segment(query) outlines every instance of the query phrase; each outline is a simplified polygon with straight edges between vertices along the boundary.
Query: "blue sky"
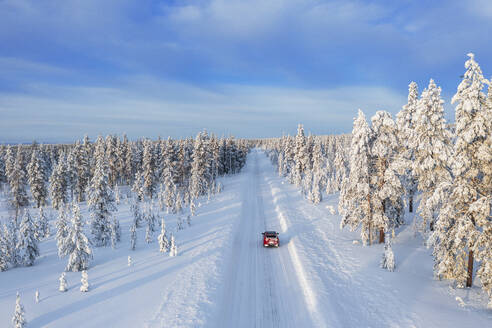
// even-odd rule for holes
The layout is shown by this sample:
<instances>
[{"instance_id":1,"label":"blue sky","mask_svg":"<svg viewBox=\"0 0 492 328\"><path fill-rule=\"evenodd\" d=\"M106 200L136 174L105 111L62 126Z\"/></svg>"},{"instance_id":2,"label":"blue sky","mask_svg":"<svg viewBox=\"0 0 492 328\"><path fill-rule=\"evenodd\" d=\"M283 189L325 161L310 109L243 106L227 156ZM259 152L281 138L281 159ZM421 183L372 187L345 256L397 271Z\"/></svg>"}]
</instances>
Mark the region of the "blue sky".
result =
<instances>
[{"instance_id":1,"label":"blue sky","mask_svg":"<svg viewBox=\"0 0 492 328\"><path fill-rule=\"evenodd\" d=\"M448 104L463 74L467 52L473 51L486 76L492 76L492 0L449 1L383 0L372 1L270 0L151 1L107 0L0 0L0 142L28 142L34 139L46 142L73 141L87 134L93 139L99 134L127 134L130 138L168 136L176 138L194 135L203 128L220 135L232 134L238 137L271 137L295 132L297 123L303 123L308 131L318 134L350 132L354 115L360 107L369 118L378 110L387 110L396 115L406 100L408 83L415 80L421 91L432 77L442 88L449 119L453 118L453 106Z\"/></svg>"}]
</instances>

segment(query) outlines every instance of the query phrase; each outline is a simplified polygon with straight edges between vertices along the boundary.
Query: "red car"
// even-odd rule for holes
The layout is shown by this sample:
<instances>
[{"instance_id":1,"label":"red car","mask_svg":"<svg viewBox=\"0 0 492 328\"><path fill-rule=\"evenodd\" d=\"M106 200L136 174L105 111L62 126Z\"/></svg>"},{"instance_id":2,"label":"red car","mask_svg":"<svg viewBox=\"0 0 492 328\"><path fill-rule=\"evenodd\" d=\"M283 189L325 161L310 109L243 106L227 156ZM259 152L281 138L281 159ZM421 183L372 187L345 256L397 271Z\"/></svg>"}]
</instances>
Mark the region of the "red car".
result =
<instances>
[{"instance_id":1,"label":"red car","mask_svg":"<svg viewBox=\"0 0 492 328\"><path fill-rule=\"evenodd\" d=\"M266 231L262 233L263 237L263 246L266 247L274 246L275 247L279 247L279 238L278 235L280 234L274 231Z\"/></svg>"}]
</instances>

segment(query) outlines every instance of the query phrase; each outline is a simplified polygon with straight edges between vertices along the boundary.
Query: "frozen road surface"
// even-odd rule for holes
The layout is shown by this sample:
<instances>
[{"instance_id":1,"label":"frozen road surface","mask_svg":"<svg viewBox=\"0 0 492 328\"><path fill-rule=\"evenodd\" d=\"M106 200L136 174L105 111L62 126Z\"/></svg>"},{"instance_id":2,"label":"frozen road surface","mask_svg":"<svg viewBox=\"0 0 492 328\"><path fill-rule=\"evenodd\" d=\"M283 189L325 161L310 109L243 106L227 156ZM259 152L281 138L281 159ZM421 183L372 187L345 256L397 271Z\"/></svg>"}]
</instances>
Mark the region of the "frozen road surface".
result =
<instances>
[{"instance_id":1,"label":"frozen road surface","mask_svg":"<svg viewBox=\"0 0 492 328\"><path fill-rule=\"evenodd\" d=\"M310 287L301 283L303 271L297 262L289 243L289 238L281 221L272 204L272 191L268 181L262 173L266 166L272 167L264 155L255 151L250 154L249 162L244 171L243 187L241 193L241 214L239 223L235 228L233 240L231 247L232 251L224 283L225 288L220 303L221 313L219 322L221 327L291 327L314 326L317 319L316 309L309 307L313 300L306 299L309 295ZM266 248L262 246L262 232L267 230L275 230L280 232L280 248Z\"/></svg>"}]
</instances>

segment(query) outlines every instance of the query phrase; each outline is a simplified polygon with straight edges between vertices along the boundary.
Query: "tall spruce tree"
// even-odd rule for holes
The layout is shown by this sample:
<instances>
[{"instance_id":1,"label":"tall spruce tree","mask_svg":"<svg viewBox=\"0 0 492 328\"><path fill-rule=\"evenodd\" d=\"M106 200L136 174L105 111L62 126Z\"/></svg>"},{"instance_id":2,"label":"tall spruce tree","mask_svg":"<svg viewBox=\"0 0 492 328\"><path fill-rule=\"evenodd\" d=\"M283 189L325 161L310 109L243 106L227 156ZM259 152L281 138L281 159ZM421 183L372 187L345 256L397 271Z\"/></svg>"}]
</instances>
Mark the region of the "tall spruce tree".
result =
<instances>
[{"instance_id":1,"label":"tall spruce tree","mask_svg":"<svg viewBox=\"0 0 492 328\"><path fill-rule=\"evenodd\" d=\"M47 189L45 183L46 178L45 175L45 168L41 158L40 157L38 151L34 149L31 156L31 160L27 167L28 173L28 179L31 191L32 196L38 208L45 205L47 196Z\"/></svg>"},{"instance_id":2,"label":"tall spruce tree","mask_svg":"<svg viewBox=\"0 0 492 328\"><path fill-rule=\"evenodd\" d=\"M52 207L57 210L66 204L68 200L68 189L66 171L66 163L63 154L58 161L51 175L50 180L50 193L51 197Z\"/></svg>"},{"instance_id":3,"label":"tall spruce tree","mask_svg":"<svg viewBox=\"0 0 492 328\"><path fill-rule=\"evenodd\" d=\"M153 154L153 145L151 140L146 139L144 142L143 157L142 167L143 181L143 187L146 195L152 199L155 193L157 184L156 180L155 171L155 160Z\"/></svg>"},{"instance_id":4,"label":"tall spruce tree","mask_svg":"<svg viewBox=\"0 0 492 328\"><path fill-rule=\"evenodd\" d=\"M371 152L373 136L373 132L367 123L365 116L360 109L358 115L354 122L352 133L352 138L350 152L350 168L348 180L341 192L339 204L339 211L342 216L340 227L350 226L352 232L361 226L361 238L364 245L372 244L372 230L376 228L373 219L371 195L371 176L373 173L373 166L371 160Z\"/></svg>"},{"instance_id":5,"label":"tall spruce tree","mask_svg":"<svg viewBox=\"0 0 492 328\"><path fill-rule=\"evenodd\" d=\"M7 247L8 247L7 241L7 237L4 235L4 231L0 228L0 272L2 271L6 271L8 268L9 264L8 251Z\"/></svg>"},{"instance_id":6,"label":"tall spruce tree","mask_svg":"<svg viewBox=\"0 0 492 328\"><path fill-rule=\"evenodd\" d=\"M10 177L12 176L12 172L14 168L15 164L15 158L12 146L8 145L6 149L4 157L5 163L5 173L7 181L10 185Z\"/></svg>"},{"instance_id":7,"label":"tall spruce tree","mask_svg":"<svg viewBox=\"0 0 492 328\"><path fill-rule=\"evenodd\" d=\"M73 203L71 213L71 226L67 236L63 244L60 252L62 256L69 256L68 262L65 271L78 271L87 270L92 259L92 251L90 246L90 242L84 233L84 222L80 213L80 210L77 203Z\"/></svg>"},{"instance_id":8,"label":"tall spruce tree","mask_svg":"<svg viewBox=\"0 0 492 328\"><path fill-rule=\"evenodd\" d=\"M209 173L209 159L208 161L209 154L207 150L207 146L208 134L200 132L197 136L194 143L193 156L193 160L191 169L190 192L191 196L196 199L197 198L205 193L208 187L210 181L208 173Z\"/></svg>"},{"instance_id":9,"label":"tall spruce tree","mask_svg":"<svg viewBox=\"0 0 492 328\"><path fill-rule=\"evenodd\" d=\"M371 177L371 187L374 191L371 196L372 215L375 226L379 231L379 243L385 242L385 233L403 223L403 209L402 198L404 190L397 175L396 167L393 164L396 158L398 147L398 143L396 125L388 112L383 111L379 111L371 118L374 137L371 147L371 154L374 167L374 173Z\"/></svg>"},{"instance_id":10,"label":"tall spruce tree","mask_svg":"<svg viewBox=\"0 0 492 328\"><path fill-rule=\"evenodd\" d=\"M36 233L36 239L40 240L44 238L46 238L50 236L50 227L48 219L44 211L44 207L39 207L38 217L35 223Z\"/></svg>"},{"instance_id":11,"label":"tall spruce tree","mask_svg":"<svg viewBox=\"0 0 492 328\"><path fill-rule=\"evenodd\" d=\"M158 237L158 241L160 250L160 252L167 252L169 248L169 239L168 241L166 230L164 217L161 220L161 232Z\"/></svg>"},{"instance_id":12,"label":"tall spruce tree","mask_svg":"<svg viewBox=\"0 0 492 328\"><path fill-rule=\"evenodd\" d=\"M69 228L67 218L67 208L66 206L59 208L58 214L58 218L56 222L56 230L57 228L56 237L58 252L58 254L60 258L64 256L63 254L65 247L66 249L65 243L69 232Z\"/></svg>"},{"instance_id":13,"label":"tall spruce tree","mask_svg":"<svg viewBox=\"0 0 492 328\"><path fill-rule=\"evenodd\" d=\"M12 323L14 328L22 328L26 326L27 322L25 318L25 314L23 305L21 304L19 292L17 292L16 301L16 303L14 315L12 319Z\"/></svg>"},{"instance_id":14,"label":"tall spruce tree","mask_svg":"<svg viewBox=\"0 0 492 328\"><path fill-rule=\"evenodd\" d=\"M434 230L435 219L442 202L437 198L433 196L440 183L446 182L450 182L452 178L449 168L452 149L451 142L451 134L447 127L444 117L443 101L440 96L441 91L431 78L428 88L423 91L421 98L418 102L417 106L417 110L414 122L414 138L410 139L409 147L414 149L412 173L416 178L418 190L422 192L419 206L417 211L422 219L422 230L424 234L429 230Z\"/></svg>"},{"instance_id":15,"label":"tall spruce tree","mask_svg":"<svg viewBox=\"0 0 492 328\"><path fill-rule=\"evenodd\" d=\"M4 253L8 262L14 267L20 264L19 251L17 247L19 230L19 226L17 221L14 217L6 223L8 224L4 224L3 230L4 242L5 244Z\"/></svg>"},{"instance_id":16,"label":"tall spruce tree","mask_svg":"<svg viewBox=\"0 0 492 328\"><path fill-rule=\"evenodd\" d=\"M18 242L16 247L18 251L20 264L27 266L32 266L35 260L39 255L38 241L35 236L36 232L34 223L30 214L28 210L25 210L23 218L20 225L19 236Z\"/></svg>"},{"instance_id":17,"label":"tall spruce tree","mask_svg":"<svg viewBox=\"0 0 492 328\"><path fill-rule=\"evenodd\" d=\"M302 124L298 125L297 135L295 139L294 165L295 165L294 169L293 180L294 184L298 187L301 186L302 180L304 176L304 173L308 164L308 157L306 143L306 138L304 133L304 129Z\"/></svg>"},{"instance_id":18,"label":"tall spruce tree","mask_svg":"<svg viewBox=\"0 0 492 328\"><path fill-rule=\"evenodd\" d=\"M96 157L96 167L91 181L88 200L89 210L91 217L91 232L94 241L97 246L106 246L110 243L111 237L111 220L112 212L116 211L113 193L108 184L108 177L104 143L103 137L99 136L96 142L96 148L94 156Z\"/></svg>"},{"instance_id":19,"label":"tall spruce tree","mask_svg":"<svg viewBox=\"0 0 492 328\"><path fill-rule=\"evenodd\" d=\"M66 161L66 176L67 188L67 192L71 201L75 199L76 188L77 182L77 173L75 156L76 156L74 149L73 149L68 152L68 153Z\"/></svg>"},{"instance_id":20,"label":"tall spruce tree","mask_svg":"<svg viewBox=\"0 0 492 328\"><path fill-rule=\"evenodd\" d=\"M105 141L106 147L106 157L108 172L108 184L112 189L116 185L118 177L118 159L117 137L115 136L108 135Z\"/></svg>"},{"instance_id":21,"label":"tall spruce tree","mask_svg":"<svg viewBox=\"0 0 492 328\"><path fill-rule=\"evenodd\" d=\"M4 145L0 145L0 191L3 190L4 186L7 182L6 168L5 165L4 151L5 147Z\"/></svg>"},{"instance_id":22,"label":"tall spruce tree","mask_svg":"<svg viewBox=\"0 0 492 328\"><path fill-rule=\"evenodd\" d=\"M313 152L313 185L311 193L312 195L312 201L315 205L322 201L322 193L321 193L324 175L325 175L323 166L324 158L321 142L320 138L316 138L314 147Z\"/></svg>"},{"instance_id":23,"label":"tall spruce tree","mask_svg":"<svg viewBox=\"0 0 492 328\"><path fill-rule=\"evenodd\" d=\"M15 217L18 218L21 209L29 204L29 202L26 191L26 174L23 169L24 165L23 159L22 152L20 147L18 147L17 152L13 166L8 170L8 179L10 186L10 202L11 206L15 209Z\"/></svg>"},{"instance_id":24,"label":"tall spruce tree","mask_svg":"<svg viewBox=\"0 0 492 328\"><path fill-rule=\"evenodd\" d=\"M77 174L77 178L76 182L75 191L76 197L78 202L81 202L85 200L85 193L90 181L91 176L90 165L90 145L89 140L86 135L82 144L77 142L74 149L75 164L74 164Z\"/></svg>"},{"instance_id":25,"label":"tall spruce tree","mask_svg":"<svg viewBox=\"0 0 492 328\"><path fill-rule=\"evenodd\" d=\"M405 193L408 200L409 212L413 212L413 204L414 196L417 190L417 181L415 176L413 173L412 165L415 158L415 151L416 143L411 141L415 136L415 122L417 117L418 99L418 87L415 82L411 82L409 86L408 98L408 102L396 116L396 122L398 131L399 145L400 143L398 159L403 167L401 174L401 179L404 186Z\"/></svg>"}]
</instances>

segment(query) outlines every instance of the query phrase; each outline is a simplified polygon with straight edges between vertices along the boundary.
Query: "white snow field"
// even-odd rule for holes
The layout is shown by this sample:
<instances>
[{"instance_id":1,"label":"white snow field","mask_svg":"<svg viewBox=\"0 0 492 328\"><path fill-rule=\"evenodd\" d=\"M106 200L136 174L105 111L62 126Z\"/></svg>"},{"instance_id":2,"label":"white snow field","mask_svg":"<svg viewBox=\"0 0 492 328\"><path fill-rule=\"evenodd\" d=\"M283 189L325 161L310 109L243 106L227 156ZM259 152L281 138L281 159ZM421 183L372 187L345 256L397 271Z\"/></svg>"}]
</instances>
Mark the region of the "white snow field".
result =
<instances>
[{"instance_id":1,"label":"white snow field","mask_svg":"<svg viewBox=\"0 0 492 328\"><path fill-rule=\"evenodd\" d=\"M80 272L67 272L68 292L58 292L58 279L66 264L66 259L58 259L55 239L51 237L40 244L41 255L32 267L20 267L0 273L0 327L8 327L14 311L16 291L20 292L29 327L492 327L492 311L486 309L487 298L476 288L457 290L450 288L448 282L433 280L431 251L424 246L421 237L415 237L410 223L403 227L393 244L396 262L396 272L389 272L378 267L384 246L378 245L366 247L356 243L358 233L339 229L340 216L331 213L331 206L337 209L338 195L329 195L317 206L306 201L297 189L278 176L266 156L259 150L253 150L248 157L248 161L241 174L221 179L225 190L209 201L203 198L190 227L176 232L176 215L166 215L166 228L175 234L179 255L174 258L159 252L158 242L144 243L145 228L139 228L136 251L129 250L129 227L132 217L125 199L117 212L123 232L122 241L114 251L111 247L94 249L94 259L88 271L90 288L88 293L80 293ZM263 248L260 233L265 230L280 231L280 248ZM40 291L40 303L35 303L35 291ZM85 220L89 218L84 204L81 208ZM126 265L129 254L133 262L133 266Z\"/></svg>"}]
</instances>

